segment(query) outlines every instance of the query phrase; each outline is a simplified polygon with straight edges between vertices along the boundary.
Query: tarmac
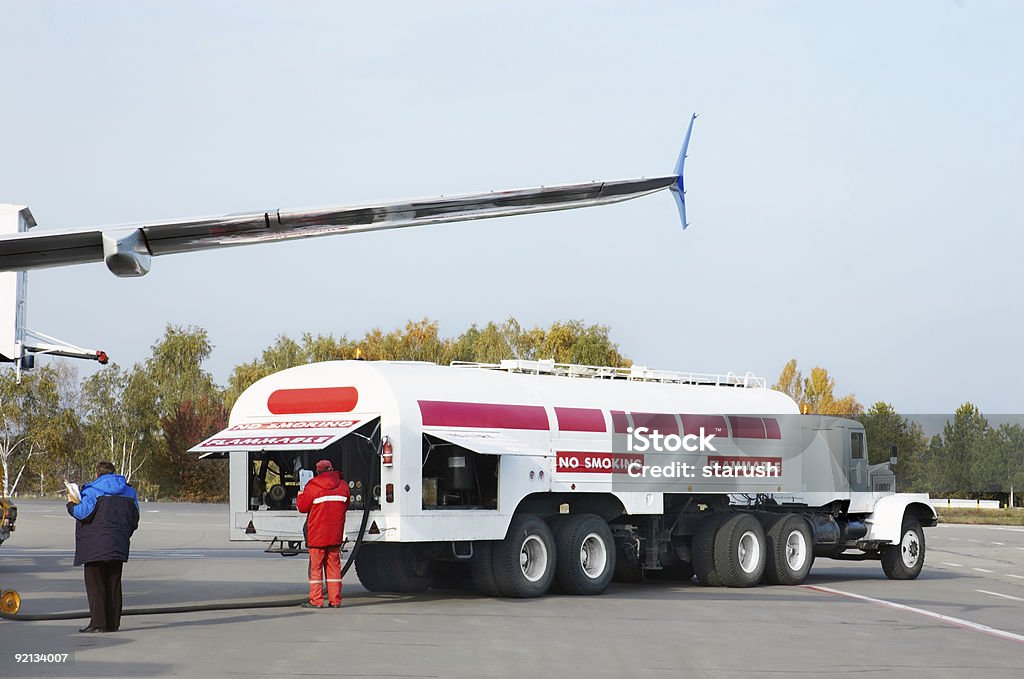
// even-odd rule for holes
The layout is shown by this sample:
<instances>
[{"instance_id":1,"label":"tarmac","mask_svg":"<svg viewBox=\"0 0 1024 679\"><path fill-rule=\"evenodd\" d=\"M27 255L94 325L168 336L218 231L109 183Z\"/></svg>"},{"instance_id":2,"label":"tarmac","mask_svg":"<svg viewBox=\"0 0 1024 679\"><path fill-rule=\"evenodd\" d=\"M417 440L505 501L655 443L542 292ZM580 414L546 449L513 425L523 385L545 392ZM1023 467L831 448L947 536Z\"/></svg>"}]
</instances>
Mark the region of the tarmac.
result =
<instances>
[{"instance_id":1,"label":"tarmac","mask_svg":"<svg viewBox=\"0 0 1024 679\"><path fill-rule=\"evenodd\" d=\"M841 562L818 559L803 587L705 588L693 583L614 584L604 595L589 597L555 595L529 600L492 599L472 592L432 590L420 596L366 593L352 571L346 576L342 609L308 610L296 607L124 617L117 634L79 634L86 621L0 621L0 676L151 677L468 677L513 676L748 677L754 674L811 677L872 677L897 672L933 677L1024 677L1024 527L943 525L926 530L927 557L923 574L915 581L887 581L878 562ZM227 505L143 503L141 524L124 571L125 608L251 599L301 597L306 593L305 558L263 554L263 543L229 542ZM20 500L17 530L0 548L0 589L15 589L22 595L22 614L87 610L81 568L72 567L74 523L60 502ZM68 654L65 662L17 662L16 654Z\"/></svg>"}]
</instances>

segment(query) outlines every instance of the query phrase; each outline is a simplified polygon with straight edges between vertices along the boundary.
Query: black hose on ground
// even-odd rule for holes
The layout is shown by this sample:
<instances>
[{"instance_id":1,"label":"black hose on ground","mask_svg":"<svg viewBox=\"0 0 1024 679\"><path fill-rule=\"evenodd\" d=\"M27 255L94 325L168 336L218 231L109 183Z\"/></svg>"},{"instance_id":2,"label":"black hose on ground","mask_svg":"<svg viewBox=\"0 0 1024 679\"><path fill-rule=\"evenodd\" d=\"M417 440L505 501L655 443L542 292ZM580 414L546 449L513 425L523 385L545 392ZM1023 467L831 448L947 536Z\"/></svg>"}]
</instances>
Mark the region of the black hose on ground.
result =
<instances>
[{"instance_id":1,"label":"black hose on ground","mask_svg":"<svg viewBox=\"0 0 1024 679\"><path fill-rule=\"evenodd\" d=\"M126 609L122 611L122 616L133 615L155 615L211 611L240 610L267 608L291 607L300 605L308 600L307 595L299 598L259 601L226 601L187 605ZM368 489L370 494L365 503L359 530L351 552L341 572L341 578L348 572L363 541L371 509L372 497L373 461L372 457L364 478L364 489ZM0 619L15 621L43 621L85 619L91 617L91 613L86 611L20 615L0 612Z\"/></svg>"},{"instance_id":2,"label":"black hose on ground","mask_svg":"<svg viewBox=\"0 0 1024 679\"><path fill-rule=\"evenodd\" d=\"M234 601L212 602L190 605L124 609L121 616L136 615L152 615L182 613L206 611L237 610L296 606L308 600L308 597L262 601ZM92 617L89 611L78 611L23 615L0 613L0 618L15 621L42 621L84 619Z\"/></svg>"}]
</instances>

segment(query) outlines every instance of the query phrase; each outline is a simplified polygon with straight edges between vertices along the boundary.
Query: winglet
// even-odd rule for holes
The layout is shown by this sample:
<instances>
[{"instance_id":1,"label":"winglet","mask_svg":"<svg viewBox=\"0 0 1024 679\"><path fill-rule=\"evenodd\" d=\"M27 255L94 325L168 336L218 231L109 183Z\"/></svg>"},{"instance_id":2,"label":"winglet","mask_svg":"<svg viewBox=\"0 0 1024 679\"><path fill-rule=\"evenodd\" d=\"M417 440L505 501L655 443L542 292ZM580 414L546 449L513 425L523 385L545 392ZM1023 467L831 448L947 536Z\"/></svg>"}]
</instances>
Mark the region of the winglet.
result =
<instances>
[{"instance_id":1,"label":"winglet","mask_svg":"<svg viewBox=\"0 0 1024 679\"><path fill-rule=\"evenodd\" d=\"M688 127L674 171L676 177L676 181L670 188L678 208L684 231L688 225L685 208L684 170L684 166L694 122L698 115L694 113L691 118Z\"/></svg>"}]
</instances>

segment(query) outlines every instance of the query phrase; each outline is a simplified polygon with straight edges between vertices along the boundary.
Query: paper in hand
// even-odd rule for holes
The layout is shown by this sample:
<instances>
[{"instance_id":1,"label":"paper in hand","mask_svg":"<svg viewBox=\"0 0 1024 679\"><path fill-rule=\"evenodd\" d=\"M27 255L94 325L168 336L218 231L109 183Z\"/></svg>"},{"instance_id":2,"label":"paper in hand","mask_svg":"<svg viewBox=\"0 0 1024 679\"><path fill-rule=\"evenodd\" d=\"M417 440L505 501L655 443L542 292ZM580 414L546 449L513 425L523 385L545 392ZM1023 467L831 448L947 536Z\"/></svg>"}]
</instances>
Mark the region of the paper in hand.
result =
<instances>
[{"instance_id":1,"label":"paper in hand","mask_svg":"<svg viewBox=\"0 0 1024 679\"><path fill-rule=\"evenodd\" d=\"M64 479L64 484L66 487L69 497L73 499L71 501L77 504L81 502L81 494L80 489L77 483L71 483Z\"/></svg>"}]
</instances>

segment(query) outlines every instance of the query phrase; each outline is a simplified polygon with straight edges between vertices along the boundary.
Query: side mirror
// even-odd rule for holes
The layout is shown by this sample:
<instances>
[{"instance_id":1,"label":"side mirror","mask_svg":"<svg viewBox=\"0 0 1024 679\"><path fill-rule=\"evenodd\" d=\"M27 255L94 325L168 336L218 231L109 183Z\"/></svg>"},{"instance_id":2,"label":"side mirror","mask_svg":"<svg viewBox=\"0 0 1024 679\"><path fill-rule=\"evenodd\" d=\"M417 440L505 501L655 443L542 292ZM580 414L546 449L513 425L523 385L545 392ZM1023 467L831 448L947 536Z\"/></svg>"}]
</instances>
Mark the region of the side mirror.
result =
<instances>
[{"instance_id":1,"label":"side mirror","mask_svg":"<svg viewBox=\"0 0 1024 679\"><path fill-rule=\"evenodd\" d=\"M890 450L890 465L896 466L898 460L898 447L895 445L891 445Z\"/></svg>"}]
</instances>

